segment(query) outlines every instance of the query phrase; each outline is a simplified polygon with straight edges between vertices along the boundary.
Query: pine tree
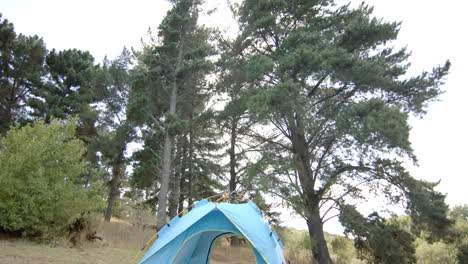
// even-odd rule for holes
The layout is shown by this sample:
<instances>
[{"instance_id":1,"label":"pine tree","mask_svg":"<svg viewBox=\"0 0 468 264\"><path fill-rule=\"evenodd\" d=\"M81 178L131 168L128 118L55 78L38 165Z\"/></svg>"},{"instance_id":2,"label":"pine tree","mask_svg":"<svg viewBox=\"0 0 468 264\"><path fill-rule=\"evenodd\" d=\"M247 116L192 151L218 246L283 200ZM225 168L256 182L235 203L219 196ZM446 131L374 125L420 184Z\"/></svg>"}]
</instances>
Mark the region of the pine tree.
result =
<instances>
[{"instance_id":1,"label":"pine tree","mask_svg":"<svg viewBox=\"0 0 468 264\"><path fill-rule=\"evenodd\" d=\"M323 223L332 217L328 214L334 210L320 210L327 206L337 208L340 219L347 231L370 240L375 232L361 232L354 219L363 217L347 203L349 195L356 199L366 197L367 190L377 190L391 202L405 201L407 209L414 221L415 227L425 226L434 239L445 232L450 223L446 216L448 208L444 202L445 196L434 190L435 184L413 179L404 167L403 160L415 160L408 137L409 133L408 116L412 114L420 116L424 114L428 103L436 99L441 92L440 86L450 67L450 62L417 76L406 78L409 54L405 49L396 50L388 44L397 37L400 24L380 20L372 17L372 9L364 4L354 10L349 5L338 7L328 0L308 1L245 0L238 9L243 44L248 48L248 58L245 65L251 77L250 85L257 92L249 97L248 105L253 117L264 124L262 136L265 142L263 156L256 166L256 172L269 180L271 190L284 198L307 222L310 238L314 242L313 257L321 264L332 263L323 232ZM382 231L384 226L371 215L366 221L373 227L372 231ZM396 240L385 245L389 247L399 245L401 241ZM412 258L403 257L399 263L410 263ZM385 252L395 252L395 248L387 248ZM379 261L390 263L390 257Z\"/></svg>"},{"instance_id":2,"label":"pine tree","mask_svg":"<svg viewBox=\"0 0 468 264\"><path fill-rule=\"evenodd\" d=\"M205 78L205 73L210 66L207 58L210 54L211 49L207 42L206 30L197 25L199 0L173 0L173 6L160 25L157 38L151 45L147 45L138 56L138 63L134 71L135 78L132 87L131 101L129 106L131 118L145 125L151 130L162 130L164 137L162 148L162 156L155 152L155 157L160 156L161 172L155 187L158 193L157 227L162 228L166 222L167 199L169 192L169 180L174 167L172 163L174 138L184 130L187 124L180 116L180 100L185 99L182 95L195 88L200 80ZM150 130L149 135L155 132Z\"/></svg>"},{"instance_id":3,"label":"pine tree","mask_svg":"<svg viewBox=\"0 0 468 264\"><path fill-rule=\"evenodd\" d=\"M248 92L247 77L247 73L243 71L242 64L244 60L243 55L243 50L238 41L228 41L220 38L219 45L222 55L218 63L220 70L219 78L217 86L221 97L227 98L226 104L223 110L218 114L217 118L221 129L228 135L229 139L227 152L229 156L229 162L228 166L229 176L229 192L237 191L241 182L241 178L247 168L246 153L250 150L245 139L241 145L242 138L247 132L252 125L253 119L248 118L248 111L244 95Z\"/></svg>"},{"instance_id":4,"label":"pine tree","mask_svg":"<svg viewBox=\"0 0 468 264\"><path fill-rule=\"evenodd\" d=\"M0 134L3 134L17 121L30 119L27 108L28 102L32 97L32 93L40 87L41 83L41 79L44 74L44 61L47 50L42 39L37 36L25 36L21 34L17 35L14 31L14 25L7 20L2 18L0 13Z\"/></svg>"},{"instance_id":5,"label":"pine tree","mask_svg":"<svg viewBox=\"0 0 468 264\"><path fill-rule=\"evenodd\" d=\"M31 115L43 119L47 122L54 118L66 119L75 116L79 116L79 120L77 128L77 136L88 145L92 142L97 134L96 127L96 123L98 116L98 110L92 105L102 100L103 95L101 90L104 85L100 79L102 72L99 65L94 64L94 57L88 52L75 49L60 51L53 50L48 53L46 57L46 69L47 73L41 88L34 91L34 97L28 102L32 109ZM90 160L95 160L94 151L88 151L87 155Z\"/></svg>"},{"instance_id":6,"label":"pine tree","mask_svg":"<svg viewBox=\"0 0 468 264\"><path fill-rule=\"evenodd\" d=\"M102 67L103 78L102 103L103 109L100 113L98 121L99 124L98 135L93 145L96 150L100 151L104 159L104 163L111 168L110 187L110 191L107 199L108 203L105 215L105 220L109 222L111 218L114 204L120 193L120 187L125 175L125 151L128 143L132 140L133 134L133 125L127 118L126 112L129 97L130 85L129 66L131 62L131 53L125 48L121 55L116 59L110 62L105 60Z\"/></svg>"}]
</instances>

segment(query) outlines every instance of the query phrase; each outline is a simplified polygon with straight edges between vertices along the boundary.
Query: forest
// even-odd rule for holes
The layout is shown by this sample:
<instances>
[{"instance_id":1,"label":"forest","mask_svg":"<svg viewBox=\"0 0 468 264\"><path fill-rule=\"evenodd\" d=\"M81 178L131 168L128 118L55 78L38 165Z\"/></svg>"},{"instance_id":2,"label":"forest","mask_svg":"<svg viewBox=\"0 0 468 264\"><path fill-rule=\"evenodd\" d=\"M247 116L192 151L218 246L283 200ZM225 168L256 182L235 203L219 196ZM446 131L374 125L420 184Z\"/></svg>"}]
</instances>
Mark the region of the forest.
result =
<instances>
[{"instance_id":1,"label":"forest","mask_svg":"<svg viewBox=\"0 0 468 264\"><path fill-rule=\"evenodd\" d=\"M396 48L392 43L397 39L401 23L385 21L373 15L373 8L363 3L357 7L336 4L331 0L243 0L229 5L239 29L236 36L227 35L215 28L209 28L199 22L203 0L170 0L172 6L161 22L142 44L142 48L123 48L120 56L97 62L90 52L76 49L59 50L46 48L46 41L39 36L28 36L15 31L14 22L0 15L0 233L47 243L69 237L76 243L77 222L92 226L93 221L117 219L139 219L141 225L159 230L171 219L190 210L195 202L214 195L231 194L254 201L278 232L291 252L308 251L308 263L351 263L349 259L359 259L360 263L468 263L468 205L449 208L444 195L435 189L438 183L413 178L404 164L417 162L410 140L409 116L424 117L430 104L439 99L451 65L448 60L414 76L408 75L412 54L405 48ZM308 232L291 231L279 216L278 207L286 208L307 222ZM324 231L323 224L337 218L344 229L345 237L331 236ZM364 214L359 205L377 197L382 202L381 211Z\"/></svg>"}]
</instances>

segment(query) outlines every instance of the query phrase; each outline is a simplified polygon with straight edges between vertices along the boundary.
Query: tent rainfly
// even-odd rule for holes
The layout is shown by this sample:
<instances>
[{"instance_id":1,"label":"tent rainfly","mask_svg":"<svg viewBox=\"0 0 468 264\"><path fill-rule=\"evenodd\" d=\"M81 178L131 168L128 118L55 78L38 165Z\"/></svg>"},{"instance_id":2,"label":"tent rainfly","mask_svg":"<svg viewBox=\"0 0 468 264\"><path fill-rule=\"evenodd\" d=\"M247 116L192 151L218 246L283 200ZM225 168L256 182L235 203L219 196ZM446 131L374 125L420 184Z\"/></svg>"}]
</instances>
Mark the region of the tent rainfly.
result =
<instances>
[{"instance_id":1,"label":"tent rainfly","mask_svg":"<svg viewBox=\"0 0 468 264\"><path fill-rule=\"evenodd\" d=\"M250 201L242 204L220 203L214 203L207 200L200 200L192 210L182 217L175 217L159 231L158 238L140 261L139 264L209 264L211 251L215 241L221 237L234 235L245 238L251 246L258 264L286 264L283 252L283 246L277 233L269 228L269 224L263 220L262 214L255 204Z\"/></svg>"}]
</instances>

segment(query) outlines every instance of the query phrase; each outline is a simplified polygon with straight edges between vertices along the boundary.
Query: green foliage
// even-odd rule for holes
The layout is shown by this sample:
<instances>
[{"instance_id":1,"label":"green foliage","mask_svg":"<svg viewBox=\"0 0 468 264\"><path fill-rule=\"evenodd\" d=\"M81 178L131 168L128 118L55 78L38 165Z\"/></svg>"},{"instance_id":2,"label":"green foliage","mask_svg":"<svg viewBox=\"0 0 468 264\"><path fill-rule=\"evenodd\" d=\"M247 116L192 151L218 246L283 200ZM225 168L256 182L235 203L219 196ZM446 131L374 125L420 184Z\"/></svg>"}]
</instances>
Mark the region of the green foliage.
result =
<instances>
[{"instance_id":1,"label":"green foliage","mask_svg":"<svg viewBox=\"0 0 468 264\"><path fill-rule=\"evenodd\" d=\"M90 52L73 49L58 51L54 49L47 54L46 61L46 67L47 73L41 86L33 92L34 96L27 102L32 109L31 115L37 118L44 119L47 123L53 118L67 119L75 116L79 116L79 120L77 123L77 137L83 141L88 145L93 141L96 135L96 121L98 118L98 112L91 104L100 101L104 95L103 90L103 85L102 70L99 66L94 64L94 59ZM92 161L96 160L95 153L88 148L86 153L88 160Z\"/></svg>"},{"instance_id":2,"label":"green foliage","mask_svg":"<svg viewBox=\"0 0 468 264\"><path fill-rule=\"evenodd\" d=\"M459 245L458 247L457 258L459 262L459 264L467 264L468 262L468 242L465 241L464 244Z\"/></svg>"},{"instance_id":3,"label":"green foliage","mask_svg":"<svg viewBox=\"0 0 468 264\"><path fill-rule=\"evenodd\" d=\"M408 231L403 232L398 225L386 221L376 213L367 218L351 212L345 202L350 196L354 201L368 198L368 190L383 193L390 203L397 204L404 202L416 229L425 229L429 238L435 241L446 236L452 222L447 217L448 210L444 195L434 190L436 184L413 179L403 166L403 159L415 159L409 140L408 115L423 115L428 105L442 93L441 87L450 67L450 61L411 78L407 75L410 55L406 50L393 48L391 42L397 38L400 24L396 22L388 22L374 17L372 8L363 3L355 9L349 5L337 6L331 1L312 1L244 0L236 11L241 30L239 41L243 49L243 67L249 71L247 87L251 90L245 95L248 111L260 126L257 130L272 131L259 136L263 153L258 172L269 182L269 189L280 196L310 223L328 218L320 215L319 207L327 202L340 209L342 221L348 231L359 238L362 257L378 263L415 263L413 237ZM309 230L318 244L313 256L322 263L330 263L327 246L318 230Z\"/></svg>"},{"instance_id":4,"label":"green foliage","mask_svg":"<svg viewBox=\"0 0 468 264\"><path fill-rule=\"evenodd\" d=\"M464 204L466 205L462 205L456 206L455 207L451 209L449 214L451 219L455 220L464 221L468 221L468 205Z\"/></svg>"},{"instance_id":5,"label":"green foliage","mask_svg":"<svg viewBox=\"0 0 468 264\"><path fill-rule=\"evenodd\" d=\"M340 210L340 219L347 232L353 235L361 258L374 263L415 263L416 257L420 263L451 262L467 263L468 251L467 207L458 207L449 212L444 195L434 190L437 184L414 179L404 168L403 159L415 159L409 140L409 115L424 115L428 104L442 93L441 87L450 67L449 62L413 77L407 76L410 53L405 49L395 49L391 42L397 38L400 23L373 18L372 8L364 4L354 9L350 5L336 6L329 0L245 0L234 10L240 23L241 34L233 41L220 40L218 92L228 95L226 108L217 115L206 109L209 101L214 98L206 77L213 69L214 50L210 42L213 32L197 24L200 0L171 0L174 5L157 29L158 33L134 57L126 50L115 60L96 65L91 53L74 49L47 52L43 39L16 34L12 23L0 18L0 134L5 134L11 126L32 119L45 119L34 126L14 127L0 143L0 229L32 236L56 236L64 233L67 226L85 210L104 209L103 201L109 191L104 182L95 179L110 176L108 171L113 170L109 196L118 197L126 166L125 149L138 129L143 148L133 155L134 172L130 180L133 198L144 196L154 206L161 181L162 148L164 136L169 136L176 144L173 165L165 172L181 178L175 181L182 194L174 199L201 199L223 189L220 143L216 139L223 138L220 131L231 135L227 153L235 157L230 164L234 188L257 192L257 204L268 212L272 209L261 196L267 191L278 195L299 214L308 220L320 221L330 216L319 215L319 207L331 203ZM355 255L349 239L325 235L327 241L319 241L317 233L284 229L281 233L288 248L314 250L313 255L327 263L327 242L340 262ZM382 194L393 204L405 203L409 218L384 219L377 212L365 217L346 203L348 196L355 201L367 197L367 189ZM119 200L113 215L125 215L130 202ZM93 169L87 168L81 159L84 152L93 163ZM53 118L68 118L76 115L81 119L73 121L58 121ZM421 237L415 254L414 246L415 236ZM86 143L86 151L74 135ZM447 243L431 243L442 239ZM251 165L254 156L259 162ZM130 67L133 57L137 64Z\"/></svg>"},{"instance_id":6,"label":"green foliage","mask_svg":"<svg viewBox=\"0 0 468 264\"><path fill-rule=\"evenodd\" d=\"M52 118L67 118L81 113L86 110L86 104L92 102L96 95L93 90L95 82L96 68L94 65L94 59L90 53L74 49L69 50L59 51L54 50L50 51L46 59L47 69L48 73L47 80L43 87L34 94L38 97L43 99L32 98L30 103L35 110L34 115L50 120Z\"/></svg>"},{"instance_id":7,"label":"green foliage","mask_svg":"<svg viewBox=\"0 0 468 264\"><path fill-rule=\"evenodd\" d=\"M418 238L417 244L416 251L417 264L437 264L441 263L448 264L462 264L462 262L457 261L457 255L456 257L457 252L456 248L450 245L440 242L433 243L431 244Z\"/></svg>"},{"instance_id":8,"label":"green foliage","mask_svg":"<svg viewBox=\"0 0 468 264\"><path fill-rule=\"evenodd\" d=\"M284 246L288 252L298 254L302 252L310 250L314 247L314 243L310 239L308 232L304 230L299 230L292 228L285 228L277 227L275 229L280 237L282 242ZM356 251L353 245L354 245L353 240L342 236L327 234L329 233L325 233L325 238L331 249L331 254L335 256L339 263L350 263L350 261L356 258Z\"/></svg>"},{"instance_id":9,"label":"green foliage","mask_svg":"<svg viewBox=\"0 0 468 264\"><path fill-rule=\"evenodd\" d=\"M338 236L331 240L331 250L332 254L336 255L339 263L348 263L346 262L352 259L355 258L355 250L353 246L352 240L344 237Z\"/></svg>"},{"instance_id":10,"label":"green foliage","mask_svg":"<svg viewBox=\"0 0 468 264\"><path fill-rule=\"evenodd\" d=\"M82 160L82 155L84 151L83 143L74 137L76 120L63 121L54 119L50 125L41 121L32 126L28 125L22 128L12 128L5 137L0 140L0 186L0 228L8 232L21 232L26 236L39 236L50 238L65 234L69 225L84 211L92 210L102 204L95 189L86 190L77 184L78 176L85 171L86 165Z\"/></svg>"},{"instance_id":11,"label":"green foliage","mask_svg":"<svg viewBox=\"0 0 468 264\"><path fill-rule=\"evenodd\" d=\"M41 85L41 79L44 74L44 61L46 53L45 44L42 39L37 36L25 36L21 34L16 34L12 23L7 20L2 18L0 13L0 66L0 105L0 134L4 134L14 122L28 120L27 112L25 107L33 92L37 90Z\"/></svg>"},{"instance_id":12,"label":"green foliage","mask_svg":"<svg viewBox=\"0 0 468 264\"><path fill-rule=\"evenodd\" d=\"M386 220L375 213L372 214L367 217L362 216L354 207L347 206L342 209L343 210L340 216L340 221L345 228L345 233L352 233L355 237L355 246L358 252L358 257L371 263L384 263L388 264L395 263L416 263L415 250L413 244L415 239L413 235L407 231L398 223L394 221L390 221Z\"/></svg>"},{"instance_id":13,"label":"green foliage","mask_svg":"<svg viewBox=\"0 0 468 264\"><path fill-rule=\"evenodd\" d=\"M151 42L145 44L141 52L136 53L136 64L131 73L131 88L128 106L128 116L131 121L141 126L142 130L141 140L144 144L143 149L133 156L135 169L131 179L132 186L148 188L152 186L154 190L147 192L150 203L159 203L158 217L160 224L165 217L165 202L160 203L158 199L164 199L169 196L172 206L180 200L188 199L191 204L193 200L212 195L214 186L219 187L218 179L220 170L216 158L217 143L213 141L217 134L213 127L214 123L210 121L210 112L205 109L210 96L205 78L212 68L212 62L208 59L213 53L213 48L209 42L211 31L197 24L200 1L194 0L173 1L174 4L158 27L157 37L150 36ZM174 177L168 193L169 177ZM174 161L169 162L171 155L175 156ZM157 192L159 197L154 197ZM173 206L170 212L174 212Z\"/></svg>"},{"instance_id":14,"label":"green foliage","mask_svg":"<svg viewBox=\"0 0 468 264\"><path fill-rule=\"evenodd\" d=\"M291 251L295 251L299 252L305 250L310 250L313 246L310 239L308 234L307 231L299 230L292 228L277 228L277 232L280 237L282 242L285 247L286 248Z\"/></svg>"},{"instance_id":15,"label":"green foliage","mask_svg":"<svg viewBox=\"0 0 468 264\"><path fill-rule=\"evenodd\" d=\"M408 114L403 112L397 107L392 107L385 104L385 102L379 99L373 99L363 102L352 103L342 109L337 121L338 130L342 133L352 135L354 139L360 145L372 146L381 149L392 149L399 148L406 152L411 152L409 136Z\"/></svg>"},{"instance_id":16,"label":"green foliage","mask_svg":"<svg viewBox=\"0 0 468 264\"><path fill-rule=\"evenodd\" d=\"M410 190L409 197L409 205L410 215L414 221L414 228L427 230L430 235L426 238L432 241L436 241L446 236L453 223L450 219L447 219L448 207L445 203L445 195L433 190L435 186L434 184L420 181L415 181L419 186L414 189L410 189L414 186L407 185Z\"/></svg>"},{"instance_id":17,"label":"green foliage","mask_svg":"<svg viewBox=\"0 0 468 264\"><path fill-rule=\"evenodd\" d=\"M451 246L455 247L457 251L456 255L459 262L459 264L464 264L468 263L468 208L467 204L462 206L457 206L453 208L450 212L451 219L455 221L455 225L453 227L451 231L451 237L447 240L450 242Z\"/></svg>"}]
</instances>

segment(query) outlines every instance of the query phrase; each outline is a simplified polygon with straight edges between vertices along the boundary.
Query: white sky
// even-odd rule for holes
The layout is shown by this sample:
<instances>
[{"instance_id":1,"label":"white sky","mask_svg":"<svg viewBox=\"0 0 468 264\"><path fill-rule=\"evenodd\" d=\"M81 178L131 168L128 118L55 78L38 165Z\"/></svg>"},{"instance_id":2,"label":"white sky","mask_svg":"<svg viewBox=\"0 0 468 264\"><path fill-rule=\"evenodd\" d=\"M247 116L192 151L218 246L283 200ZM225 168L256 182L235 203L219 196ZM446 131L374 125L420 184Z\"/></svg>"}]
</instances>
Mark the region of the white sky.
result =
<instances>
[{"instance_id":1,"label":"white sky","mask_svg":"<svg viewBox=\"0 0 468 264\"><path fill-rule=\"evenodd\" d=\"M461 0L447 0L442 2L434 0L367 0L366 2L375 7L375 15L390 21L403 21L402 27L397 45L406 45L413 53L411 60L414 73L430 69L435 65L444 63L447 58L452 61L452 69L444 87L446 93L441 96L440 101L432 104L426 116L422 119L411 118L412 129L410 138L419 161L419 166L410 169L415 177L432 181L441 180L438 190L447 194L447 202L452 206L468 203L468 174L466 169L468 145L468 126L466 120L468 112L466 108L468 93L464 78L468 73L468 43L465 30L468 25L468 19L465 13L468 8L468 2ZM84 0L80 1L62 0L0 0L0 11L6 19L14 23L16 32L28 35L38 35L44 39L48 49L54 48L59 50L73 48L90 51L99 63L106 54L112 59L119 54L124 46L140 48L141 38L146 38L149 27L156 28L170 6L166 0L136 0L132 1L114 0ZM230 14L218 12L206 20L223 29L228 29L231 19ZM290 218L284 221L286 225L306 229L303 219ZM340 229L334 221L324 226L328 232L338 233ZM224 6L225 0L207 0L211 6ZM351 1L354 6L362 1ZM349 2L339 0L340 4Z\"/></svg>"}]
</instances>

